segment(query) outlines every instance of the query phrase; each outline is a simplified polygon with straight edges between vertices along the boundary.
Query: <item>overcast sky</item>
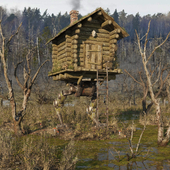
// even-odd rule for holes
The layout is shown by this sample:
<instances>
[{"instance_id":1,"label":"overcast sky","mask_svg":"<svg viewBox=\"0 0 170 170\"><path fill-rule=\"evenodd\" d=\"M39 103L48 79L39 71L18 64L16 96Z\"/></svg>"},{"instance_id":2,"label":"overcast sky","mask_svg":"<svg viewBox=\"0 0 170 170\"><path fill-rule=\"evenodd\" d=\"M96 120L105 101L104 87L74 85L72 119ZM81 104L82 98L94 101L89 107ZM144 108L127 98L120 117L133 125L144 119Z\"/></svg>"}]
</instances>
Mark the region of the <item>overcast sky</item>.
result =
<instances>
[{"instance_id":1,"label":"overcast sky","mask_svg":"<svg viewBox=\"0 0 170 170\"><path fill-rule=\"evenodd\" d=\"M75 6L77 6L79 12L83 15L90 13L96 9L96 8L101 7L104 9L109 8L112 14L116 8L118 12L123 10L124 9L127 14L133 14L135 15L138 11L141 16L143 16L149 14L154 15L152 14L162 13L167 14L170 10L170 0L0 0L0 6L4 6L8 9L15 8L22 11L25 8L23 7L39 8L42 14L47 8L49 14L50 14L54 13L55 15L59 13L61 11L62 14L66 12L67 10L68 14L74 7Z\"/></svg>"}]
</instances>

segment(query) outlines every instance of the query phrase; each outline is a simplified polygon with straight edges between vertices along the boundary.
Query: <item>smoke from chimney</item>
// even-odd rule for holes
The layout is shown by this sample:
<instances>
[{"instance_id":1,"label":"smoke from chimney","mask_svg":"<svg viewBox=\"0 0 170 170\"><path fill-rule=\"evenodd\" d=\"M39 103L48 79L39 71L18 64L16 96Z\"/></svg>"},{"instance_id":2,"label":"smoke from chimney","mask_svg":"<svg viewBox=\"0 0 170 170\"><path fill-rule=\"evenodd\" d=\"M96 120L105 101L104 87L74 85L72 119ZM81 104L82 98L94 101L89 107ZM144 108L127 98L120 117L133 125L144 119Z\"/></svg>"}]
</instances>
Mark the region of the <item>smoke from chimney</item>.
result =
<instances>
[{"instance_id":1,"label":"smoke from chimney","mask_svg":"<svg viewBox=\"0 0 170 170\"><path fill-rule=\"evenodd\" d=\"M80 7L80 0L71 0L71 4L73 8L73 10L78 10Z\"/></svg>"}]
</instances>

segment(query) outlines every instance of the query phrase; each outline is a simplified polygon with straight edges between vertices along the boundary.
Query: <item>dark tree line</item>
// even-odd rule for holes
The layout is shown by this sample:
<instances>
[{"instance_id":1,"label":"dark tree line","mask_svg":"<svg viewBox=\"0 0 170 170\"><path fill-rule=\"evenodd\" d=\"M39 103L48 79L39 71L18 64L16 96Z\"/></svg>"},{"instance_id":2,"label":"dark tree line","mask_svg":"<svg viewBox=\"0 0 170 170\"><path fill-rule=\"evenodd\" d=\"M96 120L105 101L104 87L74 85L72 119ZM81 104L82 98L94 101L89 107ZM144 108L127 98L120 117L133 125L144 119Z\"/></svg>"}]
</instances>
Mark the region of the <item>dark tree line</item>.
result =
<instances>
[{"instance_id":1,"label":"dark tree line","mask_svg":"<svg viewBox=\"0 0 170 170\"><path fill-rule=\"evenodd\" d=\"M34 66L40 65L43 61L43 60L51 58L51 48L50 44L45 46L46 42L51 38L57 34L60 30L69 25L70 21L70 17L68 13L62 14L59 11L58 14L49 14L47 10L41 13L40 9L36 8L26 8L22 11L13 10L12 12L8 12L8 10L0 6L0 19L2 19L2 28L6 38L9 36L17 29L18 25L22 22L22 26L19 33L16 37L11 43L11 44L7 49L6 53L10 53L8 61L8 65L12 66L12 62L16 61L21 61L27 50L37 46L37 52L34 56L32 60ZM122 69L126 68L131 68L131 64L138 68L140 63L138 61L139 53L136 49L136 45L135 44L136 40L135 29L142 36L146 33L147 29L148 23L151 19L150 31L148 37L149 41L148 45L150 50L151 50L166 37L170 29L170 12L167 14L158 13L153 15L140 16L140 14L132 15L133 14L128 15L124 10L118 12L116 8L114 12L108 9L104 10L111 16L113 17L116 22L128 32L130 36L124 39L119 42L119 47L117 55L120 65ZM160 60L159 56L167 60L168 60L167 56L170 52L169 47L164 47L157 50L152 59L155 66ZM79 13L79 18L83 17Z\"/></svg>"},{"instance_id":2,"label":"dark tree line","mask_svg":"<svg viewBox=\"0 0 170 170\"><path fill-rule=\"evenodd\" d=\"M25 35L24 33L25 38L28 41L33 37L39 36L47 26L49 30L49 35L47 36L51 37L58 33L59 31L68 25L69 25L70 21L70 17L68 13L66 11L66 13L62 15L59 11L57 15L53 14L49 15L47 10L42 13L41 14L40 9L36 8L24 8L23 12L16 11L12 13L9 13L6 8L0 7L1 12L0 16L3 21L3 23L7 33L14 31L17 27L18 23L22 22L23 24L22 23ZM148 15L141 17L139 13L135 15L131 14L129 15L123 10L119 12L118 12L116 8L114 12L112 12L108 9L106 9L106 12L115 19L116 22L126 30L129 34L130 36L125 40L131 41L135 39L135 30L137 30L140 34L144 34L145 33L147 29L147 25L150 20L152 20L151 25L150 35L148 35L152 38L157 37L165 37L170 29L170 12L167 14L158 13L153 15L148 14ZM80 13L78 18L82 17Z\"/></svg>"}]
</instances>

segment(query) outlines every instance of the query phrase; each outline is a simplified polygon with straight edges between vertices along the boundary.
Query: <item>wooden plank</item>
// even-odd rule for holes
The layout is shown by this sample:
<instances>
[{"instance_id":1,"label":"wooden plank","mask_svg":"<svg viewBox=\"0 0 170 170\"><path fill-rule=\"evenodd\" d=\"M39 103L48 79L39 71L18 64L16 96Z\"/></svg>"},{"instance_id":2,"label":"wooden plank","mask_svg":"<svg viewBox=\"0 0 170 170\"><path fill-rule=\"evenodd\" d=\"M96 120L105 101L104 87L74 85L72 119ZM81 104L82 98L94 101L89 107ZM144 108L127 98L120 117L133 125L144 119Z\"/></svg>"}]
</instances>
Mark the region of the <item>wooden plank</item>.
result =
<instances>
[{"instance_id":1,"label":"wooden plank","mask_svg":"<svg viewBox=\"0 0 170 170\"><path fill-rule=\"evenodd\" d=\"M85 68L91 69L90 68L90 64L88 63L90 60L90 55L89 51L90 49L90 45L88 44L85 45L85 51L86 49L85 54L86 54L85 61Z\"/></svg>"},{"instance_id":2,"label":"wooden plank","mask_svg":"<svg viewBox=\"0 0 170 170\"><path fill-rule=\"evenodd\" d=\"M65 36L67 42L67 39L71 39L71 36L67 34Z\"/></svg>"},{"instance_id":3,"label":"wooden plank","mask_svg":"<svg viewBox=\"0 0 170 170\"><path fill-rule=\"evenodd\" d=\"M103 47L109 47L110 45L110 43L104 42L102 43Z\"/></svg>"},{"instance_id":4,"label":"wooden plank","mask_svg":"<svg viewBox=\"0 0 170 170\"><path fill-rule=\"evenodd\" d=\"M79 28L81 28L82 27L82 23L78 23L77 26Z\"/></svg>"},{"instance_id":5,"label":"wooden plank","mask_svg":"<svg viewBox=\"0 0 170 170\"><path fill-rule=\"evenodd\" d=\"M98 16L102 16L102 12L100 10L97 14Z\"/></svg>"},{"instance_id":6,"label":"wooden plank","mask_svg":"<svg viewBox=\"0 0 170 170\"><path fill-rule=\"evenodd\" d=\"M64 52L65 54L65 49L61 50L60 53L59 51L57 55L59 56L63 54Z\"/></svg>"},{"instance_id":7,"label":"wooden plank","mask_svg":"<svg viewBox=\"0 0 170 170\"><path fill-rule=\"evenodd\" d=\"M113 49L111 48L116 49L118 48L117 44L110 44L110 48Z\"/></svg>"},{"instance_id":8,"label":"wooden plank","mask_svg":"<svg viewBox=\"0 0 170 170\"><path fill-rule=\"evenodd\" d=\"M103 51L102 54L104 55L108 55L109 56L110 55L110 51Z\"/></svg>"},{"instance_id":9,"label":"wooden plank","mask_svg":"<svg viewBox=\"0 0 170 170\"><path fill-rule=\"evenodd\" d=\"M56 55L57 56L58 55L58 51L52 51L52 55Z\"/></svg>"},{"instance_id":10,"label":"wooden plank","mask_svg":"<svg viewBox=\"0 0 170 170\"><path fill-rule=\"evenodd\" d=\"M98 33L109 34L109 31L108 31L104 29L99 28L99 29L90 28L86 27L82 27L81 30L81 34L83 32L87 32L88 34L92 32L94 30Z\"/></svg>"},{"instance_id":11,"label":"wooden plank","mask_svg":"<svg viewBox=\"0 0 170 170\"><path fill-rule=\"evenodd\" d=\"M96 61L95 62L96 56L96 52L91 52L91 61L90 59L91 63L95 63ZM96 45L91 45L91 49L97 51ZM95 69L95 65L93 64L91 64L91 69Z\"/></svg>"},{"instance_id":12,"label":"wooden plank","mask_svg":"<svg viewBox=\"0 0 170 170\"><path fill-rule=\"evenodd\" d=\"M71 52L73 55L73 53L77 53L77 48L73 48Z\"/></svg>"},{"instance_id":13,"label":"wooden plank","mask_svg":"<svg viewBox=\"0 0 170 170\"><path fill-rule=\"evenodd\" d=\"M58 49L59 48L53 48L52 51L56 51L57 53Z\"/></svg>"},{"instance_id":14,"label":"wooden plank","mask_svg":"<svg viewBox=\"0 0 170 170\"><path fill-rule=\"evenodd\" d=\"M111 62L106 62L108 63L104 63L103 66L105 69L107 65L109 68L113 68L113 63Z\"/></svg>"},{"instance_id":15,"label":"wooden plank","mask_svg":"<svg viewBox=\"0 0 170 170\"><path fill-rule=\"evenodd\" d=\"M54 44L53 42L52 47L56 47L57 49L57 44Z\"/></svg>"},{"instance_id":16,"label":"wooden plank","mask_svg":"<svg viewBox=\"0 0 170 170\"><path fill-rule=\"evenodd\" d=\"M87 20L89 22L91 22L92 21L92 17L88 17Z\"/></svg>"},{"instance_id":17,"label":"wooden plank","mask_svg":"<svg viewBox=\"0 0 170 170\"><path fill-rule=\"evenodd\" d=\"M61 43L58 45L58 49L59 48L65 45L67 43L65 41Z\"/></svg>"},{"instance_id":18,"label":"wooden plank","mask_svg":"<svg viewBox=\"0 0 170 170\"><path fill-rule=\"evenodd\" d=\"M67 56L66 59L68 61L72 61L74 59L70 56Z\"/></svg>"},{"instance_id":19,"label":"wooden plank","mask_svg":"<svg viewBox=\"0 0 170 170\"><path fill-rule=\"evenodd\" d=\"M113 57L115 56L115 52L111 52L113 53L109 53L111 54L108 56Z\"/></svg>"},{"instance_id":20,"label":"wooden plank","mask_svg":"<svg viewBox=\"0 0 170 170\"><path fill-rule=\"evenodd\" d=\"M77 68L77 63L74 63L74 69L76 72Z\"/></svg>"},{"instance_id":21,"label":"wooden plank","mask_svg":"<svg viewBox=\"0 0 170 170\"><path fill-rule=\"evenodd\" d=\"M97 37L102 38L110 38L110 35L108 34L101 33L97 33Z\"/></svg>"},{"instance_id":22,"label":"wooden plank","mask_svg":"<svg viewBox=\"0 0 170 170\"><path fill-rule=\"evenodd\" d=\"M59 49L58 47L58 52L60 52L64 50L65 50L66 46L66 43L65 45L60 47Z\"/></svg>"},{"instance_id":23,"label":"wooden plank","mask_svg":"<svg viewBox=\"0 0 170 170\"><path fill-rule=\"evenodd\" d=\"M80 29L76 29L75 32L77 34L78 34L82 31Z\"/></svg>"},{"instance_id":24,"label":"wooden plank","mask_svg":"<svg viewBox=\"0 0 170 170\"><path fill-rule=\"evenodd\" d=\"M103 47L103 51L110 51L110 47Z\"/></svg>"},{"instance_id":25,"label":"wooden plank","mask_svg":"<svg viewBox=\"0 0 170 170\"><path fill-rule=\"evenodd\" d=\"M112 48L113 49L108 50L111 52L109 53L115 53L116 50Z\"/></svg>"},{"instance_id":26,"label":"wooden plank","mask_svg":"<svg viewBox=\"0 0 170 170\"><path fill-rule=\"evenodd\" d=\"M82 61L84 64L84 57L80 57L79 59L81 63Z\"/></svg>"},{"instance_id":27,"label":"wooden plank","mask_svg":"<svg viewBox=\"0 0 170 170\"><path fill-rule=\"evenodd\" d=\"M106 21L102 23L101 28L103 28L112 24L114 23L110 20L106 20Z\"/></svg>"},{"instance_id":28,"label":"wooden plank","mask_svg":"<svg viewBox=\"0 0 170 170\"><path fill-rule=\"evenodd\" d=\"M104 38L96 37L98 38L91 37L91 36L87 38L88 37L82 36L81 35L80 40L85 41L89 41L89 40L98 42L102 43L105 42L109 42L109 38Z\"/></svg>"},{"instance_id":29,"label":"wooden plank","mask_svg":"<svg viewBox=\"0 0 170 170\"><path fill-rule=\"evenodd\" d=\"M71 52L71 48L66 48L65 51L67 52Z\"/></svg>"},{"instance_id":30,"label":"wooden plank","mask_svg":"<svg viewBox=\"0 0 170 170\"><path fill-rule=\"evenodd\" d=\"M72 44L76 44L80 41L78 40L74 40L76 39L72 40Z\"/></svg>"},{"instance_id":31,"label":"wooden plank","mask_svg":"<svg viewBox=\"0 0 170 170\"><path fill-rule=\"evenodd\" d=\"M109 61L109 62L113 62L113 58L109 56L108 56L104 58L103 59L103 64Z\"/></svg>"},{"instance_id":32,"label":"wooden plank","mask_svg":"<svg viewBox=\"0 0 170 170\"><path fill-rule=\"evenodd\" d=\"M94 24L88 23L84 23L83 26L84 27L96 29L97 27L97 29L101 28L100 24Z\"/></svg>"},{"instance_id":33,"label":"wooden plank","mask_svg":"<svg viewBox=\"0 0 170 170\"><path fill-rule=\"evenodd\" d=\"M70 48L69 47L71 48L72 44L73 43L66 43L66 47Z\"/></svg>"},{"instance_id":34,"label":"wooden plank","mask_svg":"<svg viewBox=\"0 0 170 170\"><path fill-rule=\"evenodd\" d=\"M71 38L67 38L66 41L66 43L71 43L72 41L72 39Z\"/></svg>"},{"instance_id":35,"label":"wooden plank","mask_svg":"<svg viewBox=\"0 0 170 170\"><path fill-rule=\"evenodd\" d=\"M98 30L99 33L104 33L109 34L109 31L108 31L104 29L101 28L99 29Z\"/></svg>"},{"instance_id":36,"label":"wooden plank","mask_svg":"<svg viewBox=\"0 0 170 170\"><path fill-rule=\"evenodd\" d=\"M78 39L79 37L79 35L75 34L77 35L73 35L72 38L73 39Z\"/></svg>"},{"instance_id":37,"label":"wooden plank","mask_svg":"<svg viewBox=\"0 0 170 170\"><path fill-rule=\"evenodd\" d=\"M111 34L109 35L117 34L121 33L121 30L119 29L115 29L109 33Z\"/></svg>"},{"instance_id":38,"label":"wooden plank","mask_svg":"<svg viewBox=\"0 0 170 170\"><path fill-rule=\"evenodd\" d=\"M119 38L119 34L114 34L110 36L110 39L118 39Z\"/></svg>"},{"instance_id":39,"label":"wooden plank","mask_svg":"<svg viewBox=\"0 0 170 170\"><path fill-rule=\"evenodd\" d=\"M73 45L72 44L71 49L77 49L78 47L78 45Z\"/></svg>"},{"instance_id":40,"label":"wooden plank","mask_svg":"<svg viewBox=\"0 0 170 170\"><path fill-rule=\"evenodd\" d=\"M112 39L111 41L110 39L110 44L116 44L117 42L117 40L116 39Z\"/></svg>"},{"instance_id":41,"label":"wooden plank","mask_svg":"<svg viewBox=\"0 0 170 170\"><path fill-rule=\"evenodd\" d=\"M60 64L61 66L64 65L65 61L66 63L66 57L59 59L58 62L62 63Z\"/></svg>"},{"instance_id":42,"label":"wooden plank","mask_svg":"<svg viewBox=\"0 0 170 170\"><path fill-rule=\"evenodd\" d=\"M109 38L97 38L97 41L102 42L109 42Z\"/></svg>"},{"instance_id":43,"label":"wooden plank","mask_svg":"<svg viewBox=\"0 0 170 170\"><path fill-rule=\"evenodd\" d=\"M97 45L97 50L100 51L102 51L98 53L97 58L97 63L99 63L101 64L97 66L98 69L102 69L102 52L103 54L102 50L102 46L101 45Z\"/></svg>"},{"instance_id":44,"label":"wooden plank","mask_svg":"<svg viewBox=\"0 0 170 170\"><path fill-rule=\"evenodd\" d=\"M78 59L76 58L72 61L75 63L79 62L78 61Z\"/></svg>"},{"instance_id":45,"label":"wooden plank","mask_svg":"<svg viewBox=\"0 0 170 170\"><path fill-rule=\"evenodd\" d=\"M80 66L84 67L84 61L81 61L80 64Z\"/></svg>"},{"instance_id":46,"label":"wooden plank","mask_svg":"<svg viewBox=\"0 0 170 170\"><path fill-rule=\"evenodd\" d=\"M66 57L66 53L62 53L64 54L58 56L58 60L59 60Z\"/></svg>"}]
</instances>

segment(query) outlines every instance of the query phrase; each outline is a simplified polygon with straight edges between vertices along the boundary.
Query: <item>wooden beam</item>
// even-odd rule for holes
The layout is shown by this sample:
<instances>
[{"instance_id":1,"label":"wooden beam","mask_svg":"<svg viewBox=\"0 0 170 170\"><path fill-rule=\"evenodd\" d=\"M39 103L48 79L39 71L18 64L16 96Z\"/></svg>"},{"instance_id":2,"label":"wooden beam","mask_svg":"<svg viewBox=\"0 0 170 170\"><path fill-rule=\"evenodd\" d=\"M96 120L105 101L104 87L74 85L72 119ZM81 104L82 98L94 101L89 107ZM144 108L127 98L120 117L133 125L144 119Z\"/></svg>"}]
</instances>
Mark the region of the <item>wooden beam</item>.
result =
<instances>
[{"instance_id":1,"label":"wooden beam","mask_svg":"<svg viewBox=\"0 0 170 170\"><path fill-rule=\"evenodd\" d=\"M111 30L110 35L117 34L118 34L122 31L120 29L116 29L112 31Z\"/></svg>"},{"instance_id":2,"label":"wooden beam","mask_svg":"<svg viewBox=\"0 0 170 170\"><path fill-rule=\"evenodd\" d=\"M90 22L86 22L86 24L85 22L83 26L86 28L86 27L89 28L97 29L101 28L100 24L94 24Z\"/></svg>"},{"instance_id":3,"label":"wooden beam","mask_svg":"<svg viewBox=\"0 0 170 170\"><path fill-rule=\"evenodd\" d=\"M86 20L89 22L91 22L92 21L92 17L90 17Z\"/></svg>"},{"instance_id":4,"label":"wooden beam","mask_svg":"<svg viewBox=\"0 0 170 170\"><path fill-rule=\"evenodd\" d=\"M117 42L117 40L116 39L112 39L111 41L110 39L110 44L116 44Z\"/></svg>"},{"instance_id":5,"label":"wooden beam","mask_svg":"<svg viewBox=\"0 0 170 170\"><path fill-rule=\"evenodd\" d=\"M102 14L102 12L100 11L96 14L99 16L103 15Z\"/></svg>"},{"instance_id":6,"label":"wooden beam","mask_svg":"<svg viewBox=\"0 0 170 170\"><path fill-rule=\"evenodd\" d=\"M119 38L119 34L114 34L110 36L110 39L118 39Z\"/></svg>"},{"instance_id":7,"label":"wooden beam","mask_svg":"<svg viewBox=\"0 0 170 170\"><path fill-rule=\"evenodd\" d=\"M82 26L81 22L80 24L79 22L77 25L78 28L81 28Z\"/></svg>"},{"instance_id":8,"label":"wooden beam","mask_svg":"<svg viewBox=\"0 0 170 170\"><path fill-rule=\"evenodd\" d=\"M77 34L72 37L74 39L78 39L79 37Z\"/></svg>"},{"instance_id":9,"label":"wooden beam","mask_svg":"<svg viewBox=\"0 0 170 170\"><path fill-rule=\"evenodd\" d=\"M76 29L75 32L77 34L79 34L80 33L80 29Z\"/></svg>"},{"instance_id":10,"label":"wooden beam","mask_svg":"<svg viewBox=\"0 0 170 170\"><path fill-rule=\"evenodd\" d=\"M101 28L103 28L107 26L112 24L113 22L110 20L106 20L106 21L102 23Z\"/></svg>"}]
</instances>

